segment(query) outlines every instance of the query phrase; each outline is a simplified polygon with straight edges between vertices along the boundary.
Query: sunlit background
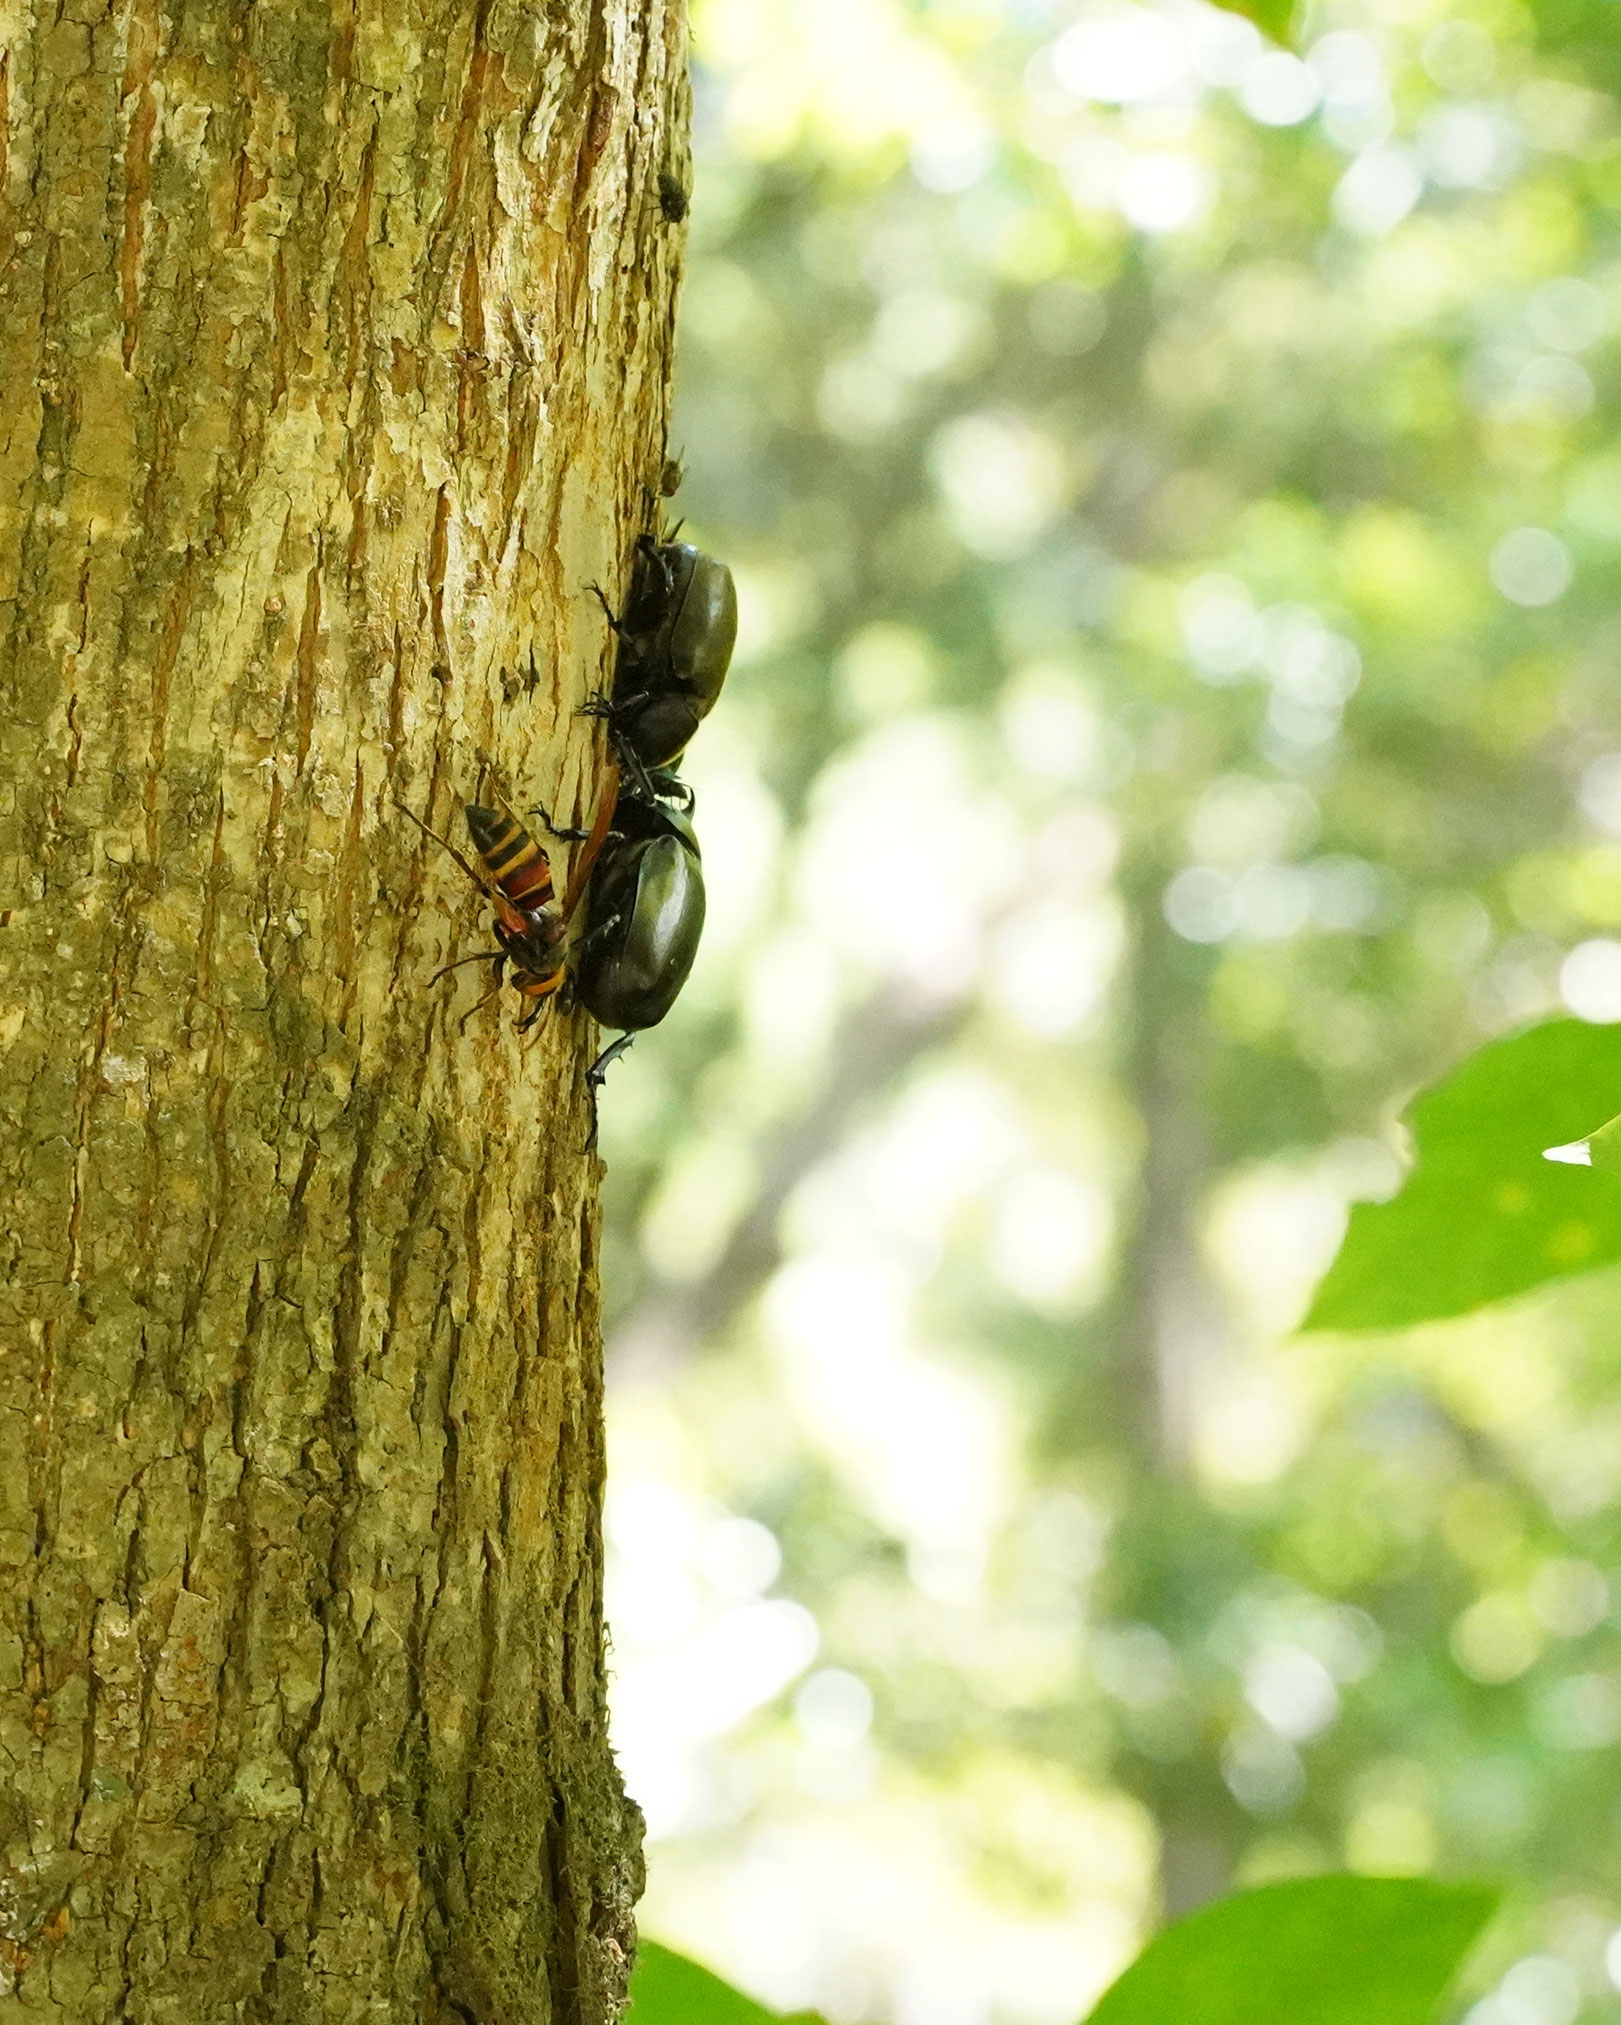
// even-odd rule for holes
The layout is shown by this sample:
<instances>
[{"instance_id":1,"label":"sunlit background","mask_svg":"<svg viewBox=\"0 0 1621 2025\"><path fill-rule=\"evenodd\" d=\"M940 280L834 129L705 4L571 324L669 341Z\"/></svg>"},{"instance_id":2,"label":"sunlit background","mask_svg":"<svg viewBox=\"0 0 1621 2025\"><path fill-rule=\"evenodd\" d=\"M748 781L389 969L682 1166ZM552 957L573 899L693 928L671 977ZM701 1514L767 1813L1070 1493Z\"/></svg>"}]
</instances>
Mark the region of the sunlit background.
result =
<instances>
[{"instance_id":1,"label":"sunlit background","mask_svg":"<svg viewBox=\"0 0 1621 2025\"><path fill-rule=\"evenodd\" d=\"M1351 1202L1398 1185L1400 1103L1484 1038L1553 1009L1621 1018L1621 172L1621 16L1587 0L1532 18L1515 0L1328 0L1290 51L1199 0L1080 7L1043 0L695 0L696 172L676 430L689 526L738 572L744 631L723 702L689 753L711 905L698 971L667 1027L641 1040L608 1087L612 1655L617 1749L650 1831L645 1927L773 2004L891 2025L1073 2025L1158 1920L1238 1884L1326 1868L1505 1878L1511 1910L1466 2002L1471 2025L1621 2020L1621 1288L1613 1275L1399 1338L1293 1336Z\"/></svg>"}]
</instances>

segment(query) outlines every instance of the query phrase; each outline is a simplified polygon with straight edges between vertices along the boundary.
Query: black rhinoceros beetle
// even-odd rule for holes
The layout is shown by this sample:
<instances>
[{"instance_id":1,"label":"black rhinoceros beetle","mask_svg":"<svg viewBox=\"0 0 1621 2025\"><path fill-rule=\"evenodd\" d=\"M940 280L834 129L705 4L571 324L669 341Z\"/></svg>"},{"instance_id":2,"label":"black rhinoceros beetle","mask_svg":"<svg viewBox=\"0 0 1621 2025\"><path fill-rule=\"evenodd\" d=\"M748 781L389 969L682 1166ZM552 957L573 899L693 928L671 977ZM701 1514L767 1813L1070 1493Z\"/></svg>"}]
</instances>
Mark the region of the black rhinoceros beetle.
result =
<instances>
[{"instance_id":1,"label":"black rhinoceros beetle","mask_svg":"<svg viewBox=\"0 0 1621 2025\"><path fill-rule=\"evenodd\" d=\"M645 534L639 540L624 612L616 616L599 586L592 587L620 644L610 696L586 707L607 719L618 751L643 800L658 799L648 776L677 759L719 696L735 645L738 617L736 591L730 568L692 545Z\"/></svg>"},{"instance_id":2,"label":"black rhinoceros beetle","mask_svg":"<svg viewBox=\"0 0 1621 2025\"><path fill-rule=\"evenodd\" d=\"M658 796L631 794L620 798L613 831L597 862L588 896L585 927L575 958L575 991L578 1001L605 1026L633 1033L658 1024L671 1009L692 968L704 924L706 905L698 842L688 811ZM654 775L661 786L669 777Z\"/></svg>"}]
</instances>

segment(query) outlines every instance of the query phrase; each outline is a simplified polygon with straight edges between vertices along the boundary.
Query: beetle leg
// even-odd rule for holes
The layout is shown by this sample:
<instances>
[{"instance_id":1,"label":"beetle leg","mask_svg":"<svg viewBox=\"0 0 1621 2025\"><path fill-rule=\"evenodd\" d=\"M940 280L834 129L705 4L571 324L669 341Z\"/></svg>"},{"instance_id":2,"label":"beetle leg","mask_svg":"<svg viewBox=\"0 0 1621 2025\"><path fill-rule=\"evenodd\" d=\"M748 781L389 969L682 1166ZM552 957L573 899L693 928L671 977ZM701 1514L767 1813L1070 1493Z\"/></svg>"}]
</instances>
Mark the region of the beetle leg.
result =
<instances>
[{"instance_id":1,"label":"beetle leg","mask_svg":"<svg viewBox=\"0 0 1621 2025\"><path fill-rule=\"evenodd\" d=\"M587 588L590 594L596 597L602 608L610 629L619 637L625 637L620 618L615 615L600 585L594 581Z\"/></svg>"},{"instance_id":2,"label":"beetle leg","mask_svg":"<svg viewBox=\"0 0 1621 2025\"><path fill-rule=\"evenodd\" d=\"M616 701L600 692L578 708L576 714L597 718L607 723L611 747L622 770L630 774L638 794L643 799L654 799L651 778L644 764L622 735L619 726L627 711L642 700L640 696L624 701Z\"/></svg>"},{"instance_id":3,"label":"beetle leg","mask_svg":"<svg viewBox=\"0 0 1621 2025\"><path fill-rule=\"evenodd\" d=\"M624 916L622 912L615 912L593 928L578 941L575 953L577 957L583 954L607 936L622 923Z\"/></svg>"},{"instance_id":4,"label":"beetle leg","mask_svg":"<svg viewBox=\"0 0 1621 2025\"><path fill-rule=\"evenodd\" d=\"M576 714L600 719L608 724L611 743L623 769L631 774L643 798L651 798L653 794L650 777L643 763L624 738L619 728L623 720L647 699L645 692L617 699L600 692L578 707Z\"/></svg>"},{"instance_id":5,"label":"beetle leg","mask_svg":"<svg viewBox=\"0 0 1621 2025\"><path fill-rule=\"evenodd\" d=\"M610 717L610 735L616 756L623 771L630 775L636 795L644 801L657 801L657 793L650 773L640 757L623 737L619 735Z\"/></svg>"},{"instance_id":6,"label":"beetle leg","mask_svg":"<svg viewBox=\"0 0 1621 2025\"><path fill-rule=\"evenodd\" d=\"M665 550L674 544L684 524L684 515L674 526L660 536L645 533L637 539L637 549L651 559L659 570L666 598L673 592L674 584L673 573Z\"/></svg>"},{"instance_id":7,"label":"beetle leg","mask_svg":"<svg viewBox=\"0 0 1621 2025\"><path fill-rule=\"evenodd\" d=\"M590 1153L597 1144L599 1120L598 1105L598 1092L612 1063L626 1052L633 1043L636 1035L632 1032L626 1032L600 1053L587 1070L584 1077L590 1105L591 1125L584 1151Z\"/></svg>"},{"instance_id":8,"label":"beetle leg","mask_svg":"<svg viewBox=\"0 0 1621 2025\"><path fill-rule=\"evenodd\" d=\"M626 1032L601 1052L585 1073L585 1081L594 1090L601 1087L605 1080L607 1071L633 1044L636 1037L635 1032Z\"/></svg>"},{"instance_id":9,"label":"beetle leg","mask_svg":"<svg viewBox=\"0 0 1621 2025\"><path fill-rule=\"evenodd\" d=\"M620 732L618 724L646 698L646 692L616 700L600 692L578 707L576 714L598 718L607 722L612 746L622 770L630 775L640 799L655 800L659 797L648 769Z\"/></svg>"}]
</instances>

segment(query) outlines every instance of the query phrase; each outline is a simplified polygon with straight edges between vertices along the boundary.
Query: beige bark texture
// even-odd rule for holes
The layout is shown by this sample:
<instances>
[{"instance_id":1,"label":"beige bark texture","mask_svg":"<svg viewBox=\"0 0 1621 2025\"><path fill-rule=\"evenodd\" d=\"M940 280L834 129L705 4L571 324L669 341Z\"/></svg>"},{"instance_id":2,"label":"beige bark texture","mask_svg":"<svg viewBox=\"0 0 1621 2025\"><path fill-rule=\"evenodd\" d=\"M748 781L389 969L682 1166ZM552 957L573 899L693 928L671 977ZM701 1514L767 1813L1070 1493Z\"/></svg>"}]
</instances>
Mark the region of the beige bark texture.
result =
<instances>
[{"instance_id":1,"label":"beige bark texture","mask_svg":"<svg viewBox=\"0 0 1621 2025\"><path fill-rule=\"evenodd\" d=\"M9 720L0 761L0 1604L0 2021L606 2023L622 2001L640 1859L606 1736L599 1515L603 1451L585 1016L554 1009L523 1042L510 989L460 1030L489 973L471 966L430 987L436 965L490 944L490 905L395 802L464 840L460 804L483 797L589 815L605 760L600 727L575 714L609 667L606 624L585 586L619 584L661 474L688 108L679 0L0 0L0 674Z\"/></svg>"}]
</instances>

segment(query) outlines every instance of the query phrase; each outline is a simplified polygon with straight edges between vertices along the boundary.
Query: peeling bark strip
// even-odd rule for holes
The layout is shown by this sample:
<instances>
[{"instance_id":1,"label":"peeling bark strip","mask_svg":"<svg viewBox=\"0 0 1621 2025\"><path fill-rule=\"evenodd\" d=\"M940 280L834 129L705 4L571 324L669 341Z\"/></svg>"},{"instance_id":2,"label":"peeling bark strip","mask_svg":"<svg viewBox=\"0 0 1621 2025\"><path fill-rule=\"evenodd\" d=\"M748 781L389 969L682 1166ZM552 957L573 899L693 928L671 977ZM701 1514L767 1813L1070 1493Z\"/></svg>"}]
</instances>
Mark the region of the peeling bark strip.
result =
<instances>
[{"instance_id":1,"label":"peeling bark strip","mask_svg":"<svg viewBox=\"0 0 1621 2025\"><path fill-rule=\"evenodd\" d=\"M584 1022L556 1012L520 1046L511 999L457 1030L485 974L429 990L433 967L489 943L487 905L393 807L397 796L441 829L474 796L588 811L601 752L576 706L601 682L607 640L586 583L615 583L661 472L677 240L659 207L658 173L685 150L684 41L676 0L122 0L83 9L0 0L0 681L0 1164L0 2022L610 2024L622 1993L637 1880L636 1829L605 1740L598 1502L602 1472L594 1192L583 1087Z\"/></svg>"}]
</instances>

